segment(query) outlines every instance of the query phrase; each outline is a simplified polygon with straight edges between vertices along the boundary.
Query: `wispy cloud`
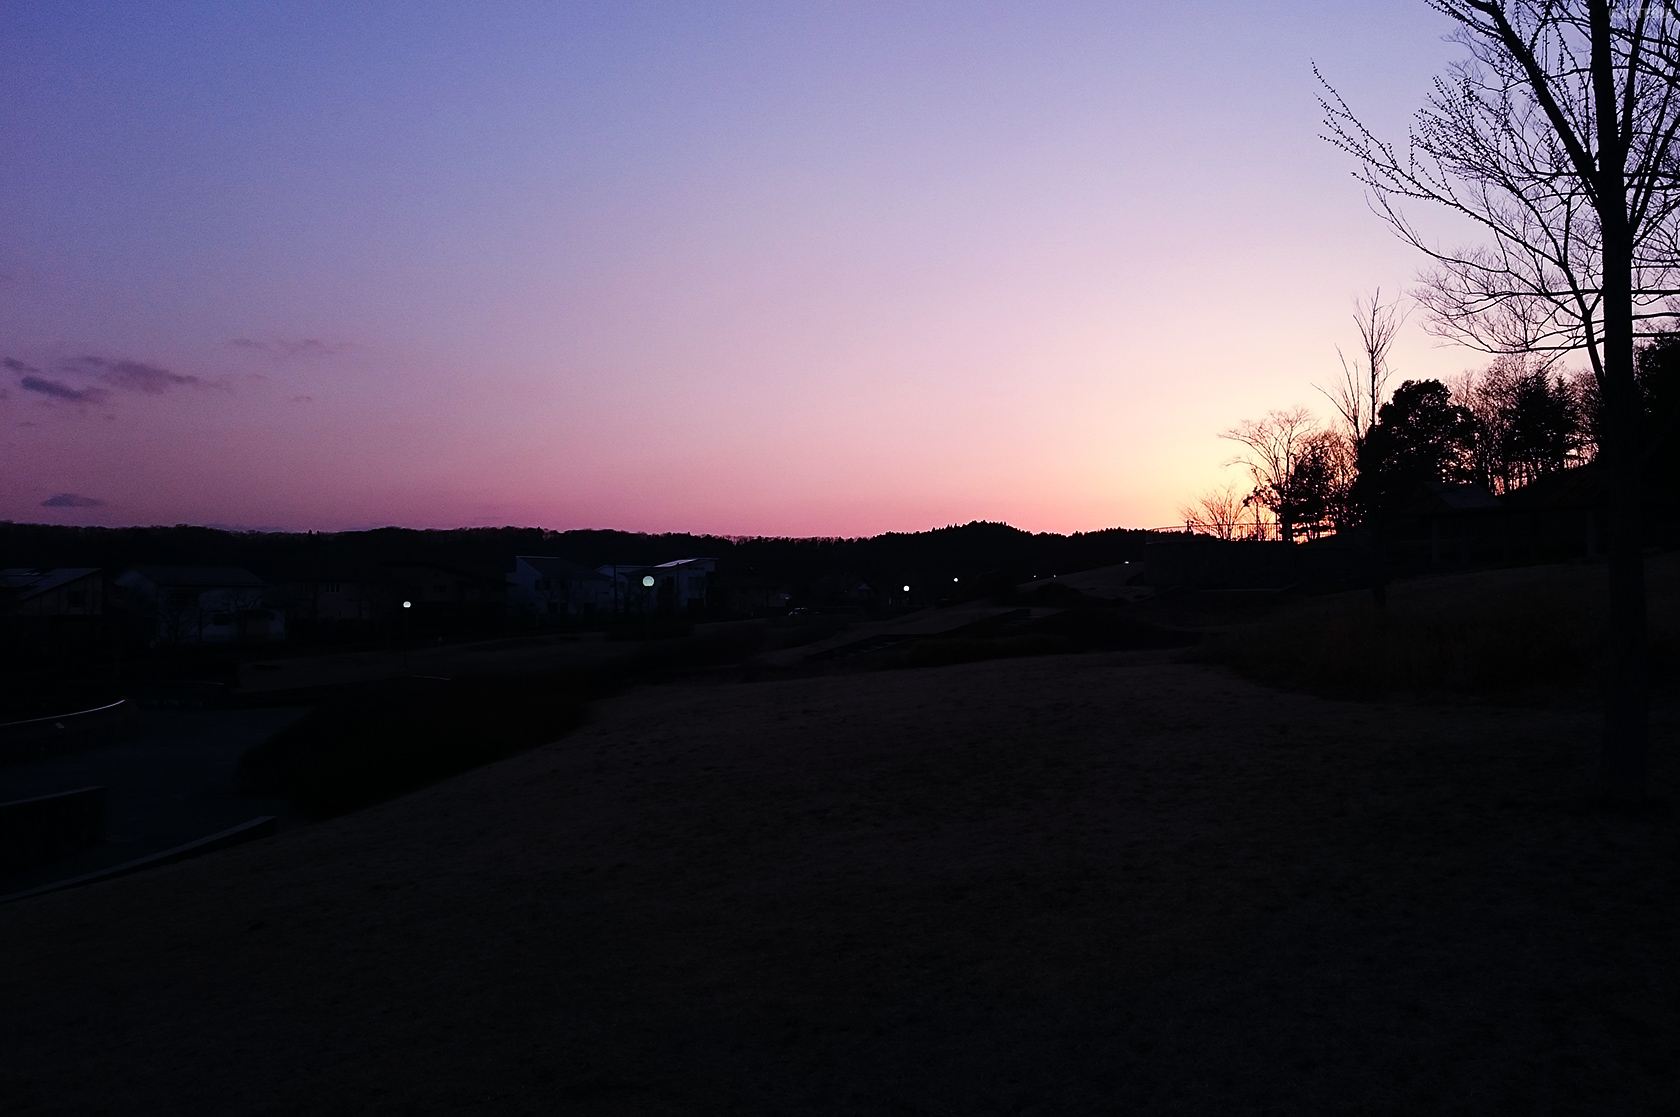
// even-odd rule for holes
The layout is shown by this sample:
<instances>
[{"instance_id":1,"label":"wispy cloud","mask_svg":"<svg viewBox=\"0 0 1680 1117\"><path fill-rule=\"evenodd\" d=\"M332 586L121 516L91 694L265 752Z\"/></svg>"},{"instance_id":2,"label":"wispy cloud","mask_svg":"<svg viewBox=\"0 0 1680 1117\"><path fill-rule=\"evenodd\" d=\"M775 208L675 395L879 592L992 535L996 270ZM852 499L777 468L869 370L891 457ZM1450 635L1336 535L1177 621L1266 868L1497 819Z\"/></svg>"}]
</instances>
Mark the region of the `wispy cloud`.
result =
<instances>
[{"instance_id":1,"label":"wispy cloud","mask_svg":"<svg viewBox=\"0 0 1680 1117\"><path fill-rule=\"evenodd\" d=\"M234 339L229 343L235 347L274 355L286 358L315 358L339 355L353 350L355 346L349 343L330 343L315 338L258 340L244 337Z\"/></svg>"},{"instance_id":2,"label":"wispy cloud","mask_svg":"<svg viewBox=\"0 0 1680 1117\"><path fill-rule=\"evenodd\" d=\"M108 403L115 392L160 396L178 389L207 389L228 387L225 380L209 380L137 360L87 355L56 362L50 374L37 367L12 357L0 358L0 365L18 376L18 387L41 398L42 403L93 405ZM90 377L98 383L85 383Z\"/></svg>"},{"instance_id":3,"label":"wispy cloud","mask_svg":"<svg viewBox=\"0 0 1680 1117\"><path fill-rule=\"evenodd\" d=\"M209 383L194 375L177 373L167 369L137 361L124 359L109 359L93 356L83 356L61 365L61 371L97 374L100 380L118 389L153 395L163 394L178 387L208 388Z\"/></svg>"},{"instance_id":4,"label":"wispy cloud","mask_svg":"<svg viewBox=\"0 0 1680 1117\"><path fill-rule=\"evenodd\" d=\"M60 493L49 497L41 502L41 507L56 508L84 508L105 506L106 501L74 493Z\"/></svg>"},{"instance_id":5,"label":"wispy cloud","mask_svg":"<svg viewBox=\"0 0 1680 1117\"><path fill-rule=\"evenodd\" d=\"M86 404L96 404L104 402L109 394L105 389L95 386L77 389L63 382L32 374L21 376L19 384L23 390L36 393L54 400Z\"/></svg>"}]
</instances>

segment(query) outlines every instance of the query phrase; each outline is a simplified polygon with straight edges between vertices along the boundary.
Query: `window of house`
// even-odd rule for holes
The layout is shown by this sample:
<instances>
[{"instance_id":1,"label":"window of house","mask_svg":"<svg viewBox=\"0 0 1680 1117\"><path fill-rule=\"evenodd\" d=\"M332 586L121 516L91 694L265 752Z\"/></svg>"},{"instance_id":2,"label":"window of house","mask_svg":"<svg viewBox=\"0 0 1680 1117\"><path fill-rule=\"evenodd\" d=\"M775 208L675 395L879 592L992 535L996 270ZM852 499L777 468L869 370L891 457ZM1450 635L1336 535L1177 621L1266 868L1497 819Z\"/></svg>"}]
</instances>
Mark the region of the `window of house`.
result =
<instances>
[{"instance_id":1,"label":"window of house","mask_svg":"<svg viewBox=\"0 0 1680 1117\"><path fill-rule=\"evenodd\" d=\"M340 583L334 582L324 583L324 592L332 594L336 594L340 593Z\"/></svg>"}]
</instances>

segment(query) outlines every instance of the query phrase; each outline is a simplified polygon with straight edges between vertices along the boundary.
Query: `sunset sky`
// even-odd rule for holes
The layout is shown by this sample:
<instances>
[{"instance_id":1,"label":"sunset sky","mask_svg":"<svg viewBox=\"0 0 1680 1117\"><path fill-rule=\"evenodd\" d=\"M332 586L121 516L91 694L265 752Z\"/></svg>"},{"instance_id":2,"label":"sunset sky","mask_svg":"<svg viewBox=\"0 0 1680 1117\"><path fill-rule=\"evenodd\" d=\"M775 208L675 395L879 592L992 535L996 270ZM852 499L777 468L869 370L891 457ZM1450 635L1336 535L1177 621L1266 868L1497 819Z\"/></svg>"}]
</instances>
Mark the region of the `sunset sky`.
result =
<instances>
[{"instance_id":1,"label":"sunset sky","mask_svg":"<svg viewBox=\"0 0 1680 1117\"><path fill-rule=\"evenodd\" d=\"M1368 210L1348 159L1321 140L1313 62L1378 129L1399 139L1433 76L1460 53L1422 1L890 3L116 3L75 2L0 7L6 63L0 107L0 518L63 523L203 523L300 529L504 524L754 534L869 534L985 519L1056 531L1170 524L1187 498L1236 475L1218 431L1273 407L1323 404L1357 295L1409 286L1420 263ZM1479 361L1413 326L1395 354L1400 377L1446 376Z\"/></svg>"}]
</instances>

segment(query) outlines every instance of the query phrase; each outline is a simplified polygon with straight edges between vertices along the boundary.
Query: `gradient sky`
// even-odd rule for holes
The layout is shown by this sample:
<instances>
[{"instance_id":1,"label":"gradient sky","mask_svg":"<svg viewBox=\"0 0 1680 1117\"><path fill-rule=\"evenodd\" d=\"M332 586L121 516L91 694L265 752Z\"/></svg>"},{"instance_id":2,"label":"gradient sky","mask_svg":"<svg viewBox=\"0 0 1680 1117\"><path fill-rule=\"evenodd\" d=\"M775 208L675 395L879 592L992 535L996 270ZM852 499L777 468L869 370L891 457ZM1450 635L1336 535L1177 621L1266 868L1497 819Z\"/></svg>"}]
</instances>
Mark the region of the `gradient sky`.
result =
<instances>
[{"instance_id":1,"label":"gradient sky","mask_svg":"<svg viewBox=\"0 0 1680 1117\"><path fill-rule=\"evenodd\" d=\"M1189 496L1237 475L1217 431L1276 406L1323 406L1357 294L1409 285L1420 264L1368 210L1347 158L1320 140L1313 62L1378 129L1398 138L1433 76L1460 53L1422 0L1257 2L832 3L93 3L0 7L0 145L0 519L76 523L214 523L306 529L504 524L805 535L914 530L980 518L1054 531L1171 524ZM1447 375L1479 361L1410 327L1396 352L1400 376Z\"/></svg>"}]
</instances>

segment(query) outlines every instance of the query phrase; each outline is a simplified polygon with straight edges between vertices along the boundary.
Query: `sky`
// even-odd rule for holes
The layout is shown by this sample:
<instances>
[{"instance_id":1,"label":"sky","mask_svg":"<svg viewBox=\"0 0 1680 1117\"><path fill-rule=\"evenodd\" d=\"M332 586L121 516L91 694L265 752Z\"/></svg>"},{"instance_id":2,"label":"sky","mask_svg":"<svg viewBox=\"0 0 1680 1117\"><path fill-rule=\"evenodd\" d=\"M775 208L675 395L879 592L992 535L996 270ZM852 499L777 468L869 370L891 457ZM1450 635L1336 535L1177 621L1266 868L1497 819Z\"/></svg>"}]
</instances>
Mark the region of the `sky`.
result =
<instances>
[{"instance_id":1,"label":"sky","mask_svg":"<svg viewBox=\"0 0 1680 1117\"><path fill-rule=\"evenodd\" d=\"M1242 478L1218 432L1277 407L1326 405L1357 296L1407 289L1422 264L1370 211L1349 158L1322 141L1314 63L1377 132L1400 139L1434 76L1462 54L1422 0L961 3L859 2L141 3L74 2L0 6L0 474L0 520L93 524L192 523L301 530L498 525L782 535L864 535L988 519L1039 532L1170 525L1199 493ZM1396 379L1445 376L1485 361L1430 337L1416 314L1395 349Z\"/></svg>"}]
</instances>

